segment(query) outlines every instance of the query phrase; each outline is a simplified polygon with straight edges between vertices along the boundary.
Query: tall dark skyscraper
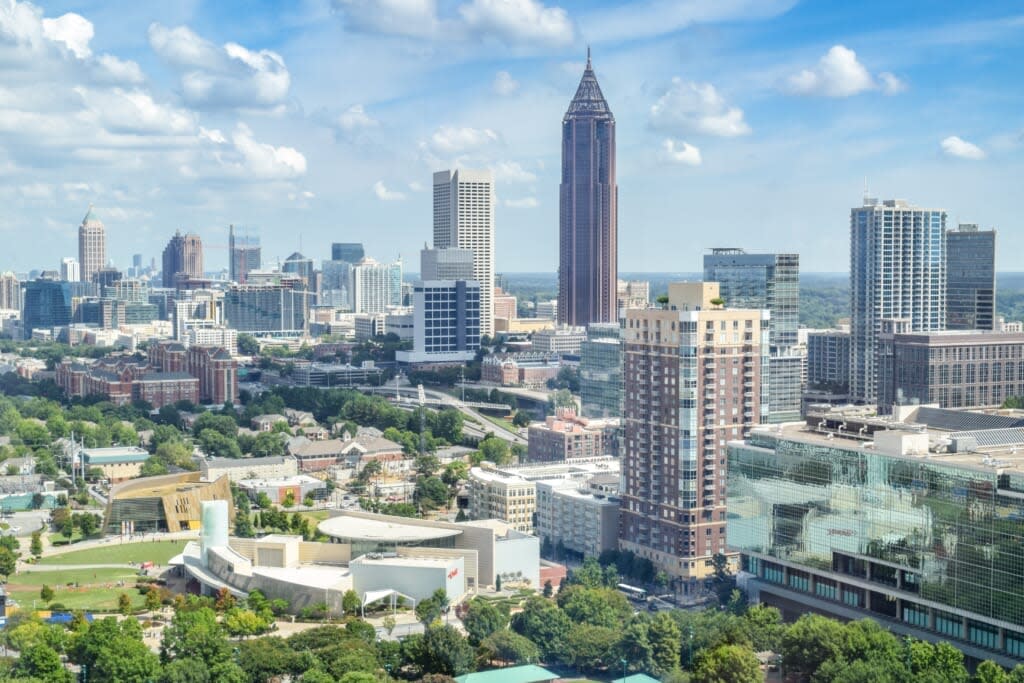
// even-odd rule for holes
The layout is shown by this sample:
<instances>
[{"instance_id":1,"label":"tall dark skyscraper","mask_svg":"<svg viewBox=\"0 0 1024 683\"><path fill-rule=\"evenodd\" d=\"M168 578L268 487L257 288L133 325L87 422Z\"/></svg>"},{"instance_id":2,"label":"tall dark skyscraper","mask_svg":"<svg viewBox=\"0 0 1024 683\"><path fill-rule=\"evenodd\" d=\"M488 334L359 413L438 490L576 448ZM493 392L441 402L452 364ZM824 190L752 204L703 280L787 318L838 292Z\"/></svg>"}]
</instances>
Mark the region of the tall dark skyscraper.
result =
<instances>
[{"instance_id":1,"label":"tall dark skyscraper","mask_svg":"<svg viewBox=\"0 0 1024 683\"><path fill-rule=\"evenodd\" d=\"M202 278L204 273L202 244L199 236L193 233L183 235L178 231L165 248L163 252L163 259L162 279L164 287L175 287L175 279L178 274L183 274L188 278Z\"/></svg>"},{"instance_id":2,"label":"tall dark skyscraper","mask_svg":"<svg viewBox=\"0 0 1024 683\"><path fill-rule=\"evenodd\" d=\"M365 256L364 248L362 243L332 243L332 254L331 259L335 261L344 261L351 264L355 264L362 260Z\"/></svg>"},{"instance_id":3,"label":"tall dark skyscraper","mask_svg":"<svg viewBox=\"0 0 1024 683\"><path fill-rule=\"evenodd\" d=\"M562 156L562 176L560 188L560 240L558 318L560 323L582 326L595 322L617 321L617 196L615 146L615 121L594 74L588 49L587 64L577 91L563 119Z\"/></svg>"},{"instance_id":4,"label":"tall dark skyscraper","mask_svg":"<svg viewBox=\"0 0 1024 683\"><path fill-rule=\"evenodd\" d=\"M947 304L946 329L967 330L993 330L995 321L994 307L996 286L995 273L995 248L996 234L995 230L979 231L976 224L960 224L957 230L947 230L946 235L947 268L946 272Z\"/></svg>"}]
</instances>

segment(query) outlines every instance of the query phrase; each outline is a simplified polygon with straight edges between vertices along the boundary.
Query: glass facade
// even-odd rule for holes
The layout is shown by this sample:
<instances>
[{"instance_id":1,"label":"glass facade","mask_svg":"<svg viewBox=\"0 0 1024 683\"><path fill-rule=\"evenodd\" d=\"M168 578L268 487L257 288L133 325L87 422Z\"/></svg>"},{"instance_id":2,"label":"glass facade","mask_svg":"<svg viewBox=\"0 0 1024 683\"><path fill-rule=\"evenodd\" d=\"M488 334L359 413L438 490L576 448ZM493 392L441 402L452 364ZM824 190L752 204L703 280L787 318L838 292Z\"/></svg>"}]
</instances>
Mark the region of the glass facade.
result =
<instances>
[{"instance_id":1,"label":"glass facade","mask_svg":"<svg viewBox=\"0 0 1024 683\"><path fill-rule=\"evenodd\" d=\"M735 442L729 446L728 535L730 548L743 552L744 568L766 583L783 585L790 591L862 610L868 616L893 621L1017 658L1024 629L1024 472L942 463L942 456L923 458L889 456L859 448L758 431L745 442Z\"/></svg>"},{"instance_id":2,"label":"glass facade","mask_svg":"<svg viewBox=\"0 0 1024 683\"><path fill-rule=\"evenodd\" d=\"M803 358L790 350L798 343L799 307L799 254L749 254L740 249L714 249L712 254L704 256L704 280L718 282L721 296L729 308L740 309L770 310L770 318L768 322L770 353L767 376L768 390L768 408L767 421L773 423L797 420L800 416Z\"/></svg>"},{"instance_id":3,"label":"glass facade","mask_svg":"<svg viewBox=\"0 0 1024 683\"><path fill-rule=\"evenodd\" d=\"M947 271L947 329L968 330L973 329L994 330L995 272L995 231L978 231L977 225L961 225L958 230L951 230L946 233Z\"/></svg>"},{"instance_id":4,"label":"glass facade","mask_svg":"<svg viewBox=\"0 0 1024 683\"><path fill-rule=\"evenodd\" d=\"M583 417L600 418L621 417L623 408L623 348L620 329L618 323L595 323L588 326L587 339L581 344L580 357L580 392Z\"/></svg>"}]
</instances>

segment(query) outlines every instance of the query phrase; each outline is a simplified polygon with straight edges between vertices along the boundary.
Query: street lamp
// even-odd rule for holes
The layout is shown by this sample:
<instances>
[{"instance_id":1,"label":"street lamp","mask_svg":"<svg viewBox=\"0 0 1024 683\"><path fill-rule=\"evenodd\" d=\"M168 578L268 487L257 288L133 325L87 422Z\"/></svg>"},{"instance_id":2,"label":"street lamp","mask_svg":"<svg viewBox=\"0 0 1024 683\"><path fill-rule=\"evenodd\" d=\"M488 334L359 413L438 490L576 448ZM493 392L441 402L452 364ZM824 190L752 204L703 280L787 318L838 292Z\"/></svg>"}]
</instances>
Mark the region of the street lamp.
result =
<instances>
[{"instance_id":1,"label":"street lamp","mask_svg":"<svg viewBox=\"0 0 1024 683\"><path fill-rule=\"evenodd\" d=\"M623 674L622 679L623 683L625 683L628 660L624 657L620 659L620 660L623 670Z\"/></svg>"}]
</instances>

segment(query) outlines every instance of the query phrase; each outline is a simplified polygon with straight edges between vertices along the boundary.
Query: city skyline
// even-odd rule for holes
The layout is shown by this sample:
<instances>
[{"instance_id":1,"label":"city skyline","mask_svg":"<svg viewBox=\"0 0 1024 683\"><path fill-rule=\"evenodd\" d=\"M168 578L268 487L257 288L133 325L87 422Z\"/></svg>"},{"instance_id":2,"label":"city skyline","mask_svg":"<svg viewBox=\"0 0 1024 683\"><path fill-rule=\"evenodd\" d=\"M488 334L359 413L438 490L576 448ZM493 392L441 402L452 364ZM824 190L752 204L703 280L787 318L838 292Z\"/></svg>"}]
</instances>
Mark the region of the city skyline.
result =
<instances>
[{"instance_id":1,"label":"city skyline","mask_svg":"<svg viewBox=\"0 0 1024 683\"><path fill-rule=\"evenodd\" d=\"M1019 251L1011 182L1021 171L1020 93L1006 86L1016 72L1024 23L1009 1L978 8L947 2L927 8L857 7L881 28L864 28L841 3L633 4L629 6L467 0L454 6L420 3L393 17L374 2L309 3L287 10L248 9L240 20L232 5L141 7L101 3L60 2L15 3L6 47L11 105L2 125L9 212L3 227L10 269L56 268L61 257L74 255L74 229L91 201L111 235L109 257L124 268L136 252L150 258L176 229L202 235L211 267L225 266L228 224L258 231L269 263L296 251L324 259L332 242L362 240L377 259L412 258L429 227L430 193L425 174L448 167L491 168L496 175L496 270L503 272L554 271L557 258L559 121L591 44L602 88L617 103L622 271L699 271L699 249L726 243L763 251L800 251L806 272L842 272L844 258L831 247L845 232L846 207L857 203L866 179L872 196L905 197L949 211L950 221L1004 229L1006 253ZM57 252L50 263L38 263L30 236L43 238Z\"/></svg>"}]
</instances>

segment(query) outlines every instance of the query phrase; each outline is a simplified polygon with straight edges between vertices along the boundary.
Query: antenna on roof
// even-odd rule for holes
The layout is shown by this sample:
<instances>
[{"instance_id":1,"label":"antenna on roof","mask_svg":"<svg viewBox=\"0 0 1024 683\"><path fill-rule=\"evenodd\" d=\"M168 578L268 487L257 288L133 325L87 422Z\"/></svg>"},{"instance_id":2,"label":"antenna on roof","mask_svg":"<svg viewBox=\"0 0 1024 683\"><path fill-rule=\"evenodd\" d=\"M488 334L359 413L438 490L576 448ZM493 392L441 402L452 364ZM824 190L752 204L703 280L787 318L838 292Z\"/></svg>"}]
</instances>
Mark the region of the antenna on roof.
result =
<instances>
[{"instance_id":1,"label":"antenna on roof","mask_svg":"<svg viewBox=\"0 0 1024 683\"><path fill-rule=\"evenodd\" d=\"M591 69L591 49L589 45L587 47L587 60L586 67L587 69Z\"/></svg>"}]
</instances>

